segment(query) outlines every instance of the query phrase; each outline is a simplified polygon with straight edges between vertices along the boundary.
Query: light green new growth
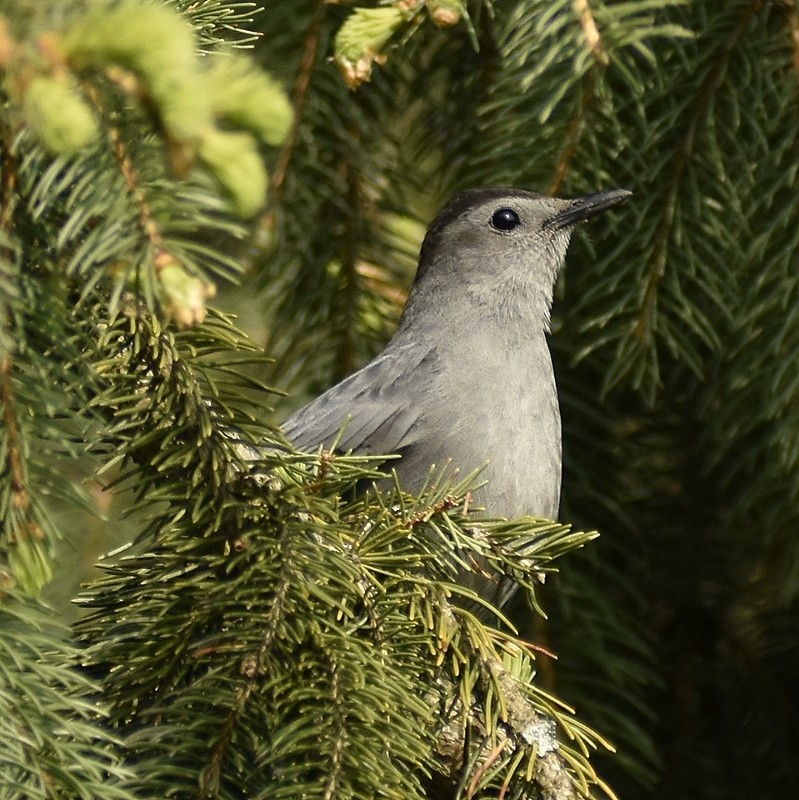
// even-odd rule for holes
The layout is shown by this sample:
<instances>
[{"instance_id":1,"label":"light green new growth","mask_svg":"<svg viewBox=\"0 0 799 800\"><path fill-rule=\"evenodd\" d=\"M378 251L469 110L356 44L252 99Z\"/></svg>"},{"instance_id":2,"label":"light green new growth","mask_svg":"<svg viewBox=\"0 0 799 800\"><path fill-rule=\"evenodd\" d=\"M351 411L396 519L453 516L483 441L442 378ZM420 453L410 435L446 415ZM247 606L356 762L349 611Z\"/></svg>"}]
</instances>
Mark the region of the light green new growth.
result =
<instances>
[{"instance_id":1,"label":"light green new growth","mask_svg":"<svg viewBox=\"0 0 799 800\"><path fill-rule=\"evenodd\" d=\"M96 118L87 103L73 87L63 80L49 76L38 76L32 79L25 92L23 106L26 120L35 134L50 152L57 155L73 153L97 140L99 130Z\"/></svg>"},{"instance_id":2,"label":"light green new growth","mask_svg":"<svg viewBox=\"0 0 799 800\"><path fill-rule=\"evenodd\" d=\"M118 65L133 71L140 77L156 105L166 130L176 139L193 140L211 123L211 99L203 82L198 80L199 64L194 31L177 11L169 7L142 3L138 0L127 0L116 6L97 5L68 30L63 42L65 57L77 66Z\"/></svg>"},{"instance_id":3,"label":"light green new growth","mask_svg":"<svg viewBox=\"0 0 799 800\"><path fill-rule=\"evenodd\" d=\"M354 8L338 31L335 38L335 58L341 69L350 88L355 88L361 83L370 79L373 62L380 61L384 58L382 50L394 34L406 20L406 14L397 5L374 8Z\"/></svg>"},{"instance_id":4,"label":"light green new growth","mask_svg":"<svg viewBox=\"0 0 799 800\"><path fill-rule=\"evenodd\" d=\"M242 132L230 132L208 127L203 133L199 141L198 156L213 173L231 196L237 213L243 217L249 217L256 213L265 203L268 184L268 177L257 147L257 143L252 135Z\"/></svg>"},{"instance_id":5,"label":"light green new growth","mask_svg":"<svg viewBox=\"0 0 799 800\"><path fill-rule=\"evenodd\" d=\"M269 75L256 67L250 59L218 53L212 58L208 78L213 113L235 125L249 130L265 143L274 146L281 144L288 132L293 118L293 108L281 86Z\"/></svg>"}]
</instances>

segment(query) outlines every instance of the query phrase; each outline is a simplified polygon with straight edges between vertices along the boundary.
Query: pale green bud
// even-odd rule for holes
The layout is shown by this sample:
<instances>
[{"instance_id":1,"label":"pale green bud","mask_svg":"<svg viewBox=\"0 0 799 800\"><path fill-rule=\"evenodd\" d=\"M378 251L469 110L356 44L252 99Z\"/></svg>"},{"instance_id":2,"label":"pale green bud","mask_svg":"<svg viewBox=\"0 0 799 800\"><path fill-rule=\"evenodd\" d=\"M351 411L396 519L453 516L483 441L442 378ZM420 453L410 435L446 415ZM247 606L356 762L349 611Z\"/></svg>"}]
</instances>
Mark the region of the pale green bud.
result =
<instances>
[{"instance_id":1,"label":"pale green bud","mask_svg":"<svg viewBox=\"0 0 799 800\"><path fill-rule=\"evenodd\" d=\"M214 294L214 287L187 273L180 264L167 254L162 254L156 265L158 276L164 296L165 313L181 327L189 327L202 323L207 313L205 301Z\"/></svg>"},{"instance_id":2,"label":"pale green bud","mask_svg":"<svg viewBox=\"0 0 799 800\"><path fill-rule=\"evenodd\" d=\"M271 145L279 145L287 135L293 120L293 108L281 86L270 76L247 59L234 56L218 55L213 58L213 63L208 77L213 110L215 114L226 119L235 125L250 130L264 142Z\"/></svg>"},{"instance_id":3,"label":"pale green bud","mask_svg":"<svg viewBox=\"0 0 799 800\"><path fill-rule=\"evenodd\" d=\"M457 24L466 13L466 9L462 0L427 0L427 8L434 23L440 27L451 27Z\"/></svg>"},{"instance_id":4,"label":"pale green bud","mask_svg":"<svg viewBox=\"0 0 799 800\"><path fill-rule=\"evenodd\" d=\"M23 101L23 111L28 125L48 151L54 154L69 154L75 152L96 140L99 132L97 121L90 107L80 94L71 86L63 81L51 76L38 76L33 78L25 91Z\"/></svg>"},{"instance_id":5,"label":"pale green bud","mask_svg":"<svg viewBox=\"0 0 799 800\"><path fill-rule=\"evenodd\" d=\"M386 57L380 53L392 36L406 20L405 13L396 6L373 8L357 8L352 11L339 30L335 38L335 60L339 65L350 88L354 89L361 83L370 79L373 62L382 63Z\"/></svg>"},{"instance_id":6,"label":"pale green bud","mask_svg":"<svg viewBox=\"0 0 799 800\"><path fill-rule=\"evenodd\" d=\"M255 214L264 204L268 187L268 177L259 153L256 140L249 133L221 131L215 128L210 128L204 131L199 143L198 154L200 158L212 172L230 195L237 213L243 217L249 217Z\"/></svg>"},{"instance_id":7,"label":"pale green bud","mask_svg":"<svg viewBox=\"0 0 799 800\"><path fill-rule=\"evenodd\" d=\"M166 130L177 139L193 139L211 120L210 99L204 82L199 76L199 62L193 29L176 10L167 7L128 0L115 6L100 5L90 9L67 33L62 44L64 56L77 66L98 66L113 64L129 69L140 77L155 102Z\"/></svg>"}]
</instances>

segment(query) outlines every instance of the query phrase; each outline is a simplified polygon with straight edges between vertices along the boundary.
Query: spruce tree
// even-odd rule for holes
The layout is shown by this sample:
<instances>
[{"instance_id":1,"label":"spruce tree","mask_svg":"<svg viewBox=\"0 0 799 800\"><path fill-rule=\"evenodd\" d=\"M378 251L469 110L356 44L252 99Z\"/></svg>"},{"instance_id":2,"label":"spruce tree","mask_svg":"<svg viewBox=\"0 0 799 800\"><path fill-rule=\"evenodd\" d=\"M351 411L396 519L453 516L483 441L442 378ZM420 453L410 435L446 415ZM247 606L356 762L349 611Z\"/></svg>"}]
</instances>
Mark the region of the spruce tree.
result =
<instances>
[{"instance_id":1,"label":"spruce tree","mask_svg":"<svg viewBox=\"0 0 799 800\"><path fill-rule=\"evenodd\" d=\"M332 4L323 0L115 2L0 1L0 699L0 795L5 798L346 798L789 797L799 790L793 747L799 715L790 687L798 664L799 495L797 183L799 11L795 2L686 0L414 0ZM634 190L634 200L575 237L554 309L552 338L564 423L564 520L484 520L469 510L468 496L481 477L435 473L418 497L383 481L391 459L293 452L276 424L288 411L361 365L381 348L398 320L425 226L453 191L502 183L565 196L618 186ZM513 576L525 590L497 617L456 580L481 563ZM80 592L78 623L57 599L73 593L75 567L123 540ZM242 442L263 447L259 461L246 460Z\"/></svg>"}]
</instances>

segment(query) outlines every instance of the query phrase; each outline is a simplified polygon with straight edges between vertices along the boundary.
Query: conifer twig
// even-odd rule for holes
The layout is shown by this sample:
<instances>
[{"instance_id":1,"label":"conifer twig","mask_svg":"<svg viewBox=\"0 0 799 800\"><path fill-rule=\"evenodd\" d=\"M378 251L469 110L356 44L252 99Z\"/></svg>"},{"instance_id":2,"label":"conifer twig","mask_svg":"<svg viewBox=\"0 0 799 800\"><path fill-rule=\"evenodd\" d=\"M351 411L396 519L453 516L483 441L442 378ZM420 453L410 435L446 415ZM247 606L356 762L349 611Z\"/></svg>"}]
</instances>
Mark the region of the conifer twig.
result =
<instances>
[{"instance_id":1,"label":"conifer twig","mask_svg":"<svg viewBox=\"0 0 799 800\"><path fill-rule=\"evenodd\" d=\"M11 478L12 506L18 511L22 511L27 519L30 506L30 497L26 487L25 472L18 440L18 424L13 406L13 398L11 388L11 375L12 363L9 356L5 355L0 361L0 400L3 406L3 420L6 432L7 444L7 469ZM43 536L42 532L32 520L28 520L25 526L18 526L14 532L8 531L13 536L17 536L21 533L29 533L35 538L41 540Z\"/></svg>"},{"instance_id":2,"label":"conifer twig","mask_svg":"<svg viewBox=\"0 0 799 800\"><path fill-rule=\"evenodd\" d=\"M793 67L796 74L796 79L799 80L799 6L795 0L791 0L787 7L786 11L793 44Z\"/></svg>"},{"instance_id":3,"label":"conifer twig","mask_svg":"<svg viewBox=\"0 0 799 800\"><path fill-rule=\"evenodd\" d=\"M105 122L108 137L111 144L113 153L126 184L129 193L136 203L139 210L139 226L145 236L151 243L156 254L162 250L163 237L147 200L146 195L140 184L136 168L130 156L120 128L111 122L109 118L97 88L90 84L85 84L84 90L95 106Z\"/></svg>"},{"instance_id":4,"label":"conifer twig","mask_svg":"<svg viewBox=\"0 0 799 800\"><path fill-rule=\"evenodd\" d=\"M748 28L753 16L761 10L764 0L753 0L742 12L730 36L722 47L718 57L699 87L687 121L686 129L674 158L666 201L662 204L662 210L655 229L652 262L645 285L633 334L638 341L646 342L650 335L650 325L656 305L659 285L665 272L669 239L673 224L678 197L688 160L693 151L693 146L702 115L706 109L732 54L733 49Z\"/></svg>"},{"instance_id":5,"label":"conifer twig","mask_svg":"<svg viewBox=\"0 0 799 800\"><path fill-rule=\"evenodd\" d=\"M580 99L577 109L569 122L565 136L565 144L555 167L553 176L546 193L554 196L559 192L568 172L571 160L577 151L579 142L587 116L595 96L597 82L595 71L591 70L583 81Z\"/></svg>"},{"instance_id":6,"label":"conifer twig","mask_svg":"<svg viewBox=\"0 0 799 800\"><path fill-rule=\"evenodd\" d=\"M602 39L595 18L587 0L574 0L573 5L575 11L579 18L586 43L592 52L596 61L603 67L607 66L609 62L609 58L607 53L602 46Z\"/></svg>"},{"instance_id":7,"label":"conifer twig","mask_svg":"<svg viewBox=\"0 0 799 800\"><path fill-rule=\"evenodd\" d=\"M327 6L325 0L318 0L309 24L299 71L296 80L292 97L294 112L292 124L277 157L272 175L269 210L266 215L267 225L271 222L275 207L280 203L284 189L287 172L295 151L300 127L320 44L322 24Z\"/></svg>"}]
</instances>

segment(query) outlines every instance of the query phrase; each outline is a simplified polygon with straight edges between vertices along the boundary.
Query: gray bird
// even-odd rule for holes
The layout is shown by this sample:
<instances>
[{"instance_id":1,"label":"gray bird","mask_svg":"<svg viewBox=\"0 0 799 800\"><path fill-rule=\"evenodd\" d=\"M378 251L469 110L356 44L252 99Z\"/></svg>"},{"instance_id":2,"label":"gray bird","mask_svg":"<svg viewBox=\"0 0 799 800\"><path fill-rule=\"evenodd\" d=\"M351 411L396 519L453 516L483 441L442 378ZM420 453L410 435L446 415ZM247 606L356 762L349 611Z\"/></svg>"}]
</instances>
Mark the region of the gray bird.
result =
<instances>
[{"instance_id":1,"label":"gray bird","mask_svg":"<svg viewBox=\"0 0 799 800\"><path fill-rule=\"evenodd\" d=\"M464 474L485 466L480 478L486 482L474 498L490 516L516 517L526 515L555 519L558 511L561 479L561 424L556 386L547 339L554 284L562 266L573 229L579 223L626 199L631 193L625 190L609 190L573 199L559 199L510 188L482 188L458 195L433 221L422 244L416 277L398 328L385 350L367 365L320 396L284 422L284 432L298 449L307 451L335 443L337 451L361 454L398 454L401 458L390 462L405 489L418 490L428 477L432 465L442 468L450 464Z\"/></svg>"}]
</instances>

